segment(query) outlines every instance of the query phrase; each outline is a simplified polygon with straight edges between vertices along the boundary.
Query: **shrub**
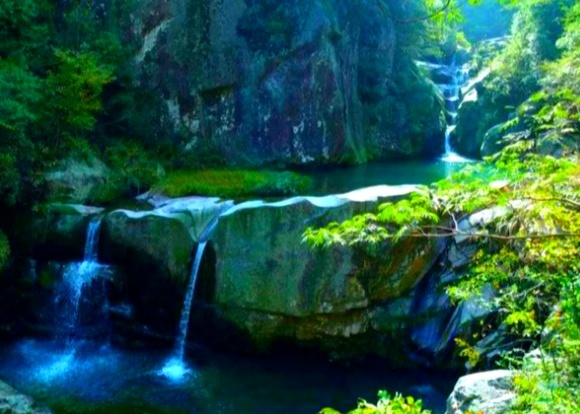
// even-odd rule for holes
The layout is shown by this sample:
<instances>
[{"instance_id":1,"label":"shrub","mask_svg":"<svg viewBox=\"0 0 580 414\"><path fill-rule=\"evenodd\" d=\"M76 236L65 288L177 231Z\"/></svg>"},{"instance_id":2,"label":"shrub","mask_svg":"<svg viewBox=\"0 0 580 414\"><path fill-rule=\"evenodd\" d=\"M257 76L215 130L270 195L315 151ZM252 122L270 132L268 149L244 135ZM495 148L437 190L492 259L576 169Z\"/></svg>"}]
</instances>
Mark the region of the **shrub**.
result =
<instances>
[{"instance_id":1,"label":"shrub","mask_svg":"<svg viewBox=\"0 0 580 414\"><path fill-rule=\"evenodd\" d=\"M404 397L398 393L393 397L385 391L379 391L378 395L379 399L376 405L371 404L364 400L359 400L358 407L354 410L348 412L348 414L430 414L431 411L423 409L423 404L421 400L417 400L410 396L408 397ZM340 414L340 412L329 408L325 408L318 414Z\"/></svg>"}]
</instances>

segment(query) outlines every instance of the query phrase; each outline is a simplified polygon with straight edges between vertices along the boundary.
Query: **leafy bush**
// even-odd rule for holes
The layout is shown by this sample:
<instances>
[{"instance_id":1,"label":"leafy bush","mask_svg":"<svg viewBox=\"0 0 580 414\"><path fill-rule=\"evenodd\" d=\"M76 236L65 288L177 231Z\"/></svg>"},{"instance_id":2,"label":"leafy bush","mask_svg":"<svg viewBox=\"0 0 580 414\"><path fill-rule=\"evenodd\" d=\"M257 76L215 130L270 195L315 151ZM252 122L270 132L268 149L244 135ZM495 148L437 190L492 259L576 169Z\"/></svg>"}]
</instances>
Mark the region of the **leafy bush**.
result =
<instances>
[{"instance_id":1,"label":"leafy bush","mask_svg":"<svg viewBox=\"0 0 580 414\"><path fill-rule=\"evenodd\" d=\"M276 172L241 170L182 170L169 173L165 179L155 186L153 190L167 195L171 197L178 197L190 195L216 196L230 198L240 198L256 196L270 197L300 194L306 192L310 185L310 179L297 173L289 172Z\"/></svg>"},{"instance_id":2,"label":"leafy bush","mask_svg":"<svg viewBox=\"0 0 580 414\"><path fill-rule=\"evenodd\" d=\"M379 399L376 405L361 399L358 404L357 408L347 413L350 414L430 414L431 411L423 409L423 404L421 400L417 400L410 396L408 397L404 397L398 393L392 396L385 391L379 391L378 395ZM341 414L337 411L329 408L325 408L318 414Z\"/></svg>"}]
</instances>

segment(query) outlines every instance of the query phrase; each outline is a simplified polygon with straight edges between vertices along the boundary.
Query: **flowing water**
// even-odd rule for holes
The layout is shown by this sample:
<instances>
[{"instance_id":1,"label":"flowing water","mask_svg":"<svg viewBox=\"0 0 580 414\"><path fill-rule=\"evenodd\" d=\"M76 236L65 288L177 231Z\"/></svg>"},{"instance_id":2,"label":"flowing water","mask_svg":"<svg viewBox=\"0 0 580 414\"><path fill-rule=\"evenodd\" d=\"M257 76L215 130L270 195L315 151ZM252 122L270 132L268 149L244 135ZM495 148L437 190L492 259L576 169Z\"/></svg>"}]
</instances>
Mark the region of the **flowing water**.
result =
<instances>
[{"instance_id":1,"label":"flowing water","mask_svg":"<svg viewBox=\"0 0 580 414\"><path fill-rule=\"evenodd\" d=\"M52 408L55 414L145 414L174 414L181 413L214 414L222 413L255 414L315 413L327 405L344 411L355 406L359 396L373 402L379 389L422 397L435 414L442 414L445 410L445 401L458 375L418 371L395 371L379 363L348 367L328 363L322 358L287 357L266 359L226 356L204 351L189 357L185 353L188 325L198 272L209 235L217 223L218 215L203 234L192 262L191 272L173 353L169 361L165 352L152 349L117 349L102 341L89 340L78 334L85 328L84 314L105 304L94 295L94 287L105 266L98 263L99 220L92 221L88 228L83 262L67 266L56 298L67 306L62 307L63 318L67 320L66 341L45 341L25 340L0 347L0 378ZM418 168L402 168L402 163L371 165L324 172L325 178L319 178L320 192L343 192L375 184L427 184L444 177L457 168L457 164L436 161L432 163L404 163Z\"/></svg>"},{"instance_id":2,"label":"flowing water","mask_svg":"<svg viewBox=\"0 0 580 414\"><path fill-rule=\"evenodd\" d=\"M467 83L469 78L469 70L467 66L458 66L454 58L451 65L445 69L450 73L452 81L451 85L439 85L445 97L445 106L448 116L448 122L445 133L445 152L441 159L444 163L467 163L472 161L455 152L451 143L451 137L457 126L457 119L459 106L461 98L461 87Z\"/></svg>"},{"instance_id":3,"label":"flowing water","mask_svg":"<svg viewBox=\"0 0 580 414\"><path fill-rule=\"evenodd\" d=\"M74 342L74 338L82 323L81 318L81 313L83 293L95 278L100 274L104 266L98 263L98 245L102 218L97 218L90 221L88 226L85 244L83 262L69 263L64 267L62 275L62 280L57 289L55 294L56 316L56 320L59 325L56 329L60 337L68 342Z\"/></svg>"},{"instance_id":4,"label":"flowing water","mask_svg":"<svg viewBox=\"0 0 580 414\"><path fill-rule=\"evenodd\" d=\"M160 375L173 381L181 381L192 372L187 365L184 358L188 330L192 304L195 293L196 283L201 263L206 246L210 237L218 223L220 215L229 209L232 205L228 203L224 203L219 211L207 225L199 237L200 242L198 244L194 260L191 269L189 281L181 315L174 354L165 364L159 373Z\"/></svg>"},{"instance_id":5,"label":"flowing water","mask_svg":"<svg viewBox=\"0 0 580 414\"><path fill-rule=\"evenodd\" d=\"M185 349L191 309L195 292L195 287L200 266L207 243L207 241L199 243L197 249L190 276L189 283L183 307L179 325L179 330L177 336L175 354L165 365L161 371L161 375L176 381L182 380L187 375L191 372L187 366L184 359Z\"/></svg>"},{"instance_id":6,"label":"flowing water","mask_svg":"<svg viewBox=\"0 0 580 414\"><path fill-rule=\"evenodd\" d=\"M61 281L55 290L54 303L52 308L54 325L54 347L59 350L50 361L39 370L39 374L45 378L55 378L63 375L75 367L77 353L87 342L88 337L103 337L107 318L106 301L106 293L102 284L96 285L95 280L106 271L108 267L98 263L98 245L102 218L94 218L88 225L84 251L83 261L68 264L63 268ZM92 348L93 344L88 345Z\"/></svg>"}]
</instances>

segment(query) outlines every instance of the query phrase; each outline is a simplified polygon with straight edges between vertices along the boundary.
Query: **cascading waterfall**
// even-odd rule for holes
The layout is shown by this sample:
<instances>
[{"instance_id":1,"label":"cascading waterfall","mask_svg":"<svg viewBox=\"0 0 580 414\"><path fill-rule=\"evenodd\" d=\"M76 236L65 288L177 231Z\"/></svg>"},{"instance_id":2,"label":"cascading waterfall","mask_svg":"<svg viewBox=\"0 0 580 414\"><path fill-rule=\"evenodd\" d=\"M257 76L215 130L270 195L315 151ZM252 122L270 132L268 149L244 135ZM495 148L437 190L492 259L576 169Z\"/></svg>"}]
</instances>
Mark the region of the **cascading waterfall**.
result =
<instances>
[{"instance_id":1,"label":"cascading waterfall","mask_svg":"<svg viewBox=\"0 0 580 414\"><path fill-rule=\"evenodd\" d=\"M107 267L98 262L98 247L102 218L98 217L90 221L88 226L84 249L83 261L66 265L63 270L61 282L57 288L54 301L56 308L56 312L54 316L56 324L55 328L56 332L55 346L63 347L61 353L55 355L47 365L39 369L39 377L45 380L50 380L57 376L61 376L71 371L71 368L75 362L75 356L81 343L78 339L81 334L81 328L83 328L83 297L91 284ZM91 306L91 313L98 311L97 307Z\"/></svg>"},{"instance_id":2,"label":"cascading waterfall","mask_svg":"<svg viewBox=\"0 0 580 414\"><path fill-rule=\"evenodd\" d=\"M463 157L454 151L451 144L451 137L457 126L457 118L461 94L461 88L467 81L469 77L469 70L466 65L458 66L454 56L452 63L447 69L450 74L452 83L449 85L439 85L445 97L445 108L449 117L445 133L445 153L441 159L446 162L470 162L470 160Z\"/></svg>"}]
</instances>

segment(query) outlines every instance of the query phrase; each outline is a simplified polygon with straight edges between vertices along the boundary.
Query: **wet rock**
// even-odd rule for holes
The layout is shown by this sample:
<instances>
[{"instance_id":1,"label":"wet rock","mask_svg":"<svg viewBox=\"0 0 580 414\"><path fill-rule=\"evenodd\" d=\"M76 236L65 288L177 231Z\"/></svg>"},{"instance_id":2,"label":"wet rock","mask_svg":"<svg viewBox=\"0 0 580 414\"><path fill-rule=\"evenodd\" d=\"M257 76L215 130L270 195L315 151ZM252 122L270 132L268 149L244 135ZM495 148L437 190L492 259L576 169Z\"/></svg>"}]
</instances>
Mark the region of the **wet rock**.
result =
<instances>
[{"instance_id":1,"label":"wet rock","mask_svg":"<svg viewBox=\"0 0 580 414\"><path fill-rule=\"evenodd\" d=\"M497 370L468 375L460 378L448 400L446 414L461 414L468 411L473 413L482 412L486 414L502 414L507 413L514 402L516 397L513 387L512 379L513 373L507 370Z\"/></svg>"},{"instance_id":2,"label":"wet rock","mask_svg":"<svg viewBox=\"0 0 580 414\"><path fill-rule=\"evenodd\" d=\"M4 382L0 381L0 413L5 414L51 414L52 412L47 408L41 407L34 402L31 398L19 392Z\"/></svg>"},{"instance_id":3,"label":"wet rock","mask_svg":"<svg viewBox=\"0 0 580 414\"><path fill-rule=\"evenodd\" d=\"M461 91L463 98L458 110L457 123L457 127L454 132L453 141L453 145L459 153L465 156L473 158L480 158L482 145L484 142L484 137L488 130L494 125L507 120L507 113L498 111L491 99L486 88L485 81L494 73L488 68L484 68L479 74L464 87Z\"/></svg>"},{"instance_id":4,"label":"wet rock","mask_svg":"<svg viewBox=\"0 0 580 414\"><path fill-rule=\"evenodd\" d=\"M152 263L159 271L178 283L185 283L189 274L189 266L191 254L197 243L205 236L204 232L209 224L217 218L224 209L231 205L229 202L221 203L219 199L211 198L192 197L183 199L165 200L157 210L145 211L116 210L106 215L103 222L103 255L106 260L119 263L125 263L126 259Z\"/></svg>"},{"instance_id":5,"label":"wet rock","mask_svg":"<svg viewBox=\"0 0 580 414\"><path fill-rule=\"evenodd\" d=\"M269 313L279 313L298 317L313 314L339 313L367 307L372 301L383 301L396 298L413 287L430 266L436 248L428 244L420 246L414 251L407 241L395 246L385 245L380 249L381 267L372 277L363 276L355 249L336 246L328 249L314 250L300 240L307 226L316 226L345 219L355 214L375 210L379 197L370 194L366 201L355 194L317 198L300 197L273 204L252 204L240 205L223 215L212 239L212 246L216 253L216 290L215 303L222 306L246 308Z\"/></svg>"}]
</instances>

